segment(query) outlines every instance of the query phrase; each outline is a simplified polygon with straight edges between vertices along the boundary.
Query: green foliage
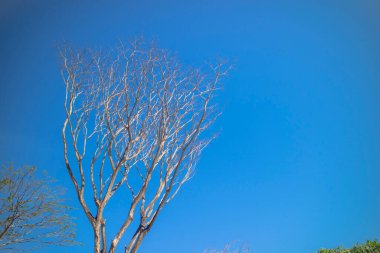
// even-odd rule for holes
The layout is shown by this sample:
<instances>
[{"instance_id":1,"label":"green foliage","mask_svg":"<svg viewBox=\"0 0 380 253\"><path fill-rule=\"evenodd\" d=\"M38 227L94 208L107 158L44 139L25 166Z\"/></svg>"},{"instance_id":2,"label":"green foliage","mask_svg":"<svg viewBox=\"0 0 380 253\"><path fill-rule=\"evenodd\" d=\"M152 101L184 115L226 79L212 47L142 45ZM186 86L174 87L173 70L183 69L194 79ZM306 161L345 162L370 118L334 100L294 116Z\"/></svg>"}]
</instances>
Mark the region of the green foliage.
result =
<instances>
[{"instance_id":1,"label":"green foliage","mask_svg":"<svg viewBox=\"0 0 380 253\"><path fill-rule=\"evenodd\" d=\"M341 247L338 247L334 249L321 249L317 252L320 253L380 253L380 244L377 240L373 241L368 240L366 243L361 244L357 244L351 248L350 249L346 249Z\"/></svg>"},{"instance_id":2,"label":"green foliage","mask_svg":"<svg viewBox=\"0 0 380 253\"><path fill-rule=\"evenodd\" d=\"M65 204L62 193L53 184L53 180L47 177L37 177L35 167L27 166L15 169L11 166L7 167L1 167L0 176L0 250L13 250L18 251L27 249L29 251L34 248L44 245L52 244L65 245L74 243L74 223L67 213L70 207Z\"/></svg>"}]
</instances>

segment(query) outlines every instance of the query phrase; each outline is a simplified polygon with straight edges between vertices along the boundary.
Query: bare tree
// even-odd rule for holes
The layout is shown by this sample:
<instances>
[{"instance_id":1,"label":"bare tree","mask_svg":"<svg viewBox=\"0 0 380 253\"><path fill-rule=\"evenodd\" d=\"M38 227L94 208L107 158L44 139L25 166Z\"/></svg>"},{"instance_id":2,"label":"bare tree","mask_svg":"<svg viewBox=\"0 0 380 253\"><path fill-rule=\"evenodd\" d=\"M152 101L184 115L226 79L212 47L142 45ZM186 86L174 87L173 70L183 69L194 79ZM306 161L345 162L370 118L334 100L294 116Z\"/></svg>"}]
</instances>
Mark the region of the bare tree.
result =
<instances>
[{"instance_id":1,"label":"bare tree","mask_svg":"<svg viewBox=\"0 0 380 253\"><path fill-rule=\"evenodd\" d=\"M230 243L229 243L224 246L223 249L219 250L211 249L205 250L204 253L249 253L250 251L248 246L244 243L240 241L235 241Z\"/></svg>"},{"instance_id":2,"label":"bare tree","mask_svg":"<svg viewBox=\"0 0 380 253\"><path fill-rule=\"evenodd\" d=\"M80 204L92 226L94 237L94 253L114 252L126 231L131 229L135 231L123 250L127 253L137 251L142 241L150 230L164 206L173 199L183 184L191 178L200 154L213 137L199 138L219 114L211 103L216 91L220 88L219 83L226 70L222 64L212 67L207 75L198 69L183 68L173 57L164 50L135 41L127 46L121 45L113 50L76 50L65 45L60 51L62 62L62 74L66 89L65 107L66 115L62 132L66 167L75 188ZM111 198L119 191L128 191L129 198L117 198L129 206L117 232L108 239L104 211Z\"/></svg>"},{"instance_id":3,"label":"bare tree","mask_svg":"<svg viewBox=\"0 0 380 253\"><path fill-rule=\"evenodd\" d=\"M73 223L67 213L69 208L63 203L62 192L58 192L49 187L51 180L47 178L37 178L35 175L35 167L24 167L17 169L10 166L1 168L0 187L0 250L29 250L50 244L59 245L65 245L74 243Z\"/></svg>"}]
</instances>

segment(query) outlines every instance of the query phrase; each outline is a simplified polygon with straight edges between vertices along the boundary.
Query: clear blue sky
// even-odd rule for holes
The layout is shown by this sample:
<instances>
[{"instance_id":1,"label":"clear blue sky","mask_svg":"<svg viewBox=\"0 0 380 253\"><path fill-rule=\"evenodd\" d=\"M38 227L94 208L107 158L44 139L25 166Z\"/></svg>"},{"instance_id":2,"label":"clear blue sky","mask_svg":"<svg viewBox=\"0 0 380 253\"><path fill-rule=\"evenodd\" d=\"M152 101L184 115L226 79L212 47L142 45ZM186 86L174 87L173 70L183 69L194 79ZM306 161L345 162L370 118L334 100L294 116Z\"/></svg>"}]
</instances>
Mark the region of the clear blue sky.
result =
<instances>
[{"instance_id":1,"label":"clear blue sky","mask_svg":"<svg viewBox=\"0 0 380 253\"><path fill-rule=\"evenodd\" d=\"M63 109L64 88L57 66L58 61L55 47L65 40L79 46L116 46L118 38L128 38L140 35L157 40L160 46L175 51L184 63L198 64L222 55L236 65L225 83L225 89L219 100L225 112L214 127L222 132L219 138L204 152L195 177L165 209L141 248L142 253L198 253L207 248L221 248L224 244L234 240L241 240L249 244L253 253L311 253L321 247L350 246L356 242L380 237L380 2L376 0L323 0L293 1L289 0L181 1L170 0L154 1L108 1L2 0L0 6L0 163L32 164L46 170L69 189L69 197L76 202L64 165L60 132L64 116ZM78 217L78 239L86 244L81 248L71 248L70 252L92 252L91 231L80 209L73 213ZM54 253L67 252L68 248L54 248Z\"/></svg>"}]
</instances>

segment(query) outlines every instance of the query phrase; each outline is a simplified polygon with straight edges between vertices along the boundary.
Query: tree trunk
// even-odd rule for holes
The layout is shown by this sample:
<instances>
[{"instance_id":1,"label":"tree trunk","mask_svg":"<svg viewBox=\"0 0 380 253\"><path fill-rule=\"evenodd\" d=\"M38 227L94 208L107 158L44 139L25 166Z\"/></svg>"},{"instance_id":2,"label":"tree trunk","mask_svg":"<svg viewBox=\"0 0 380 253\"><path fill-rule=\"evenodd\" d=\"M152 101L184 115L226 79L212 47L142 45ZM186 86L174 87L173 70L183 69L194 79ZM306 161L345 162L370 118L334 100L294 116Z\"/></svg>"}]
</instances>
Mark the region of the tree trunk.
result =
<instances>
[{"instance_id":1,"label":"tree trunk","mask_svg":"<svg viewBox=\"0 0 380 253\"><path fill-rule=\"evenodd\" d=\"M139 235L136 240L130 252L131 253L136 253L141 245L142 242L146 235L148 231L149 230L143 230Z\"/></svg>"},{"instance_id":2,"label":"tree trunk","mask_svg":"<svg viewBox=\"0 0 380 253\"><path fill-rule=\"evenodd\" d=\"M100 232L100 225L96 224L94 228L94 253L101 253L101 245L100 241L101 243Z\"/></svg>"}]
</instances>

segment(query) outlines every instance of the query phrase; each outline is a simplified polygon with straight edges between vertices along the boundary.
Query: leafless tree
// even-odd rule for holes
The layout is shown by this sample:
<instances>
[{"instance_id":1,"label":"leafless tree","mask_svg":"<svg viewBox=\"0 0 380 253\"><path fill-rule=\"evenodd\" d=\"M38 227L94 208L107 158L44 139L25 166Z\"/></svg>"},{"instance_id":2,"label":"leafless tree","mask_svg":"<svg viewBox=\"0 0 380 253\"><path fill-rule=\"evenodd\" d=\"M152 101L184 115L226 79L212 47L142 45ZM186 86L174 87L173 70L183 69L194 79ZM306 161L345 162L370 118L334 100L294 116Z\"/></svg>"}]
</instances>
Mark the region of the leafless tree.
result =
<instances>
[{"instance_id":1,"label":"leafless tree","mask_svg":"<svg viewBox=\"0 0 380 253\"><path fill-rule=\"evenodd\" d=\"M221 64L211 67L207 74L198 69L182 67L167 51L135 41L126 46L122 44L115 49L103 50L82 49L78 50L65 46L60 49L62 64L62 74L66 89L65 105L66 117L62 131L66 167L75 188L79 202L92 226L94 237L94 253L114 252L126 231L134 230L133 236L126 241L124 252L136 252L142 241L150 230L164 206L173 199L183 184L191 178L200 154L213 137L200 138L201 134L208 128L218 115L212 102L216 91L220 88L220 79L226 72L226 68ZM128 207L116 233L109 240L107 232L104 211L111 198L119 191L128 191L129 198L116 198L118 202L123 201Z\"/></svg>"},{"instance_id":2,"label":"leafless tree","mask_svg":"<svg viewBox=\"0 0 380 253\"><path fill-rule=\"evenodd\" d=\"M63 203L62 193L52 189L50 185L51 179L44 177L39 178L35 176L35 168L27 166L15 169L11 166L1 168L0 181L0 250L12 250L16 251L25 250L29 250L50 244L59 245L74 244L73 222L67 214L69 207Z\"/></svg>"},{"instance_id":3,"label":"leafless tree","mask_svg":"<svg viewBox=\"0 0 380 253\"><path fill-rule=\"evenodd\" d=\"M236 241L229 243L224 246L223 249L219 250L205 250L204 253L249 253L250 251L248 246L244 243L240 241Z\"/></svg>"}]
</instances>

